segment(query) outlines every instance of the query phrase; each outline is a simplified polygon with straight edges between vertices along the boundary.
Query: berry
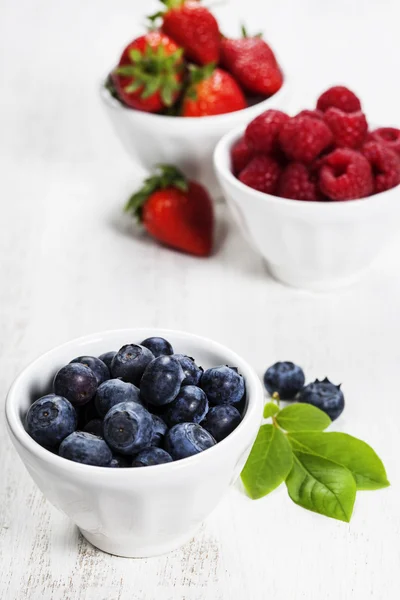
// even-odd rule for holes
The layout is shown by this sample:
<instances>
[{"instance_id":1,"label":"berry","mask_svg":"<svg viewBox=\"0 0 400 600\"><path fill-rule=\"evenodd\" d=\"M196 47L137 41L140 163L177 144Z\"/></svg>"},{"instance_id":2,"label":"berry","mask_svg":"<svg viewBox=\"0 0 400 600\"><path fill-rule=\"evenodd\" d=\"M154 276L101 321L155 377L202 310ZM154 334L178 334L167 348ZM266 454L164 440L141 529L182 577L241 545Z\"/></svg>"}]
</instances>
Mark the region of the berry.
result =
<instances>
[{"instance_id":1,"label":"berry","mask_svg":"<svg viewBox=\"0 0 400 600\"><path fill-rule=\"evenodd\" d=\"M103 421L100 419L94 419L90 421L83 427L83 431L87 433L90 433L99 437L103 437Z\"/></svg>"},{"instance_id":2,"label":"berry","mask_svg":"<svg viewBox=\"0 0 400 600\"><path fill-rule=\"evenodd\" d=\"M274 158L264 155L258 155L252 159L239 175L239 180L244 184L256 190L269 194L275 194L277 187L281 171L279 164Z\"/></svg>"},{"instance_id":3,"label":"berry","mask_svg":"<svg viewBox=\"0 0 400 600\"><path fill-rule=\"evenodd\" d=\"M113 468L128 468L132 466L132 461L131 457L122 455L114 454L109 466Z\"/></svg>"},{"instance_id":4,"label":"berry","mask_svg":"<svg viewBox=\"0 0 400 600\"><path fill-rule=\"evenodd\" d=\"M167 411L164 416L167 423L171 427L179 423L191 422L200 423L205 417L208 411L208 402L206 394L201 388L192 385L188 385L183 387L177 397L169 406Z\"/></svg>"},{"instance_id":5,"label":"berry","mask_svg":"<svg viewBox=\"0 0 400 600\"><path fill-rule=\"evenodd\" d=\"M182 354L175 354L174 356L179 362L183 370L185 377L181 385L183 386L192 385L196 386L198 385L204 371L202 367L197 365L196 364L193 358Z\"/></svg>"},{"instance_id":6,"label":"berry","mask_svg":"<svg viewBox=\"0 0 400 600\"><path fill-rule=\"evenodd\" d=\"M279 183L277 194L279 197L298 200L313 201L318 201L321 197L318 187L316 178L304 164L297 162L291 162L283 171Z\"/></svg>"},{"instance_id":7,"label":"berry","mask_svg":"<svg viewBox=\"0 0 400 600\"><path fill-rule=\"evenodd\" d=\"M268 368L264 375L264 384L269 394L273 396L276 392L282 400L292 400L304 386L305 378L303 370L292 362L286 361L284 362L278 362Z\"/></svg>"},{"instance_id":8,"label":"berry","mask_svg":"<svg viewBox=\"0 0 400 600\"><path fill-rule=\"evenodd\" d=\"M144 401L155 406L162 406L171 402L176 398L180 390L181 384L185 377L183 370L178 360L173 356L160 356L152 361L147 367L143 375L141 382L141 396Z\"/></svg>"},{"instance_id":9,"label":"berry","mask_svg":"<svg viewBox=\"0 0 400 600\"><path fill-rule=\"evenodd\" d=\"M77 423L77 416L74 408L70 402L65 398L54 394L49 394L38 399L31 405L26 415L25 422L26 429L30 436L38 443L43 446L52 447L58 446L62 441L76 429Z\"/></svg>"},{"instance_id":10,"label":"berry","mask_svg":"<svg viewBox=\"0 0 400 600\"><path fill-rule=\"evenodd\" d=\"M368 196L373 192L373 181L371 169L367 159L359 152L346 148L340 148L325 157L320 171L319 178L320 187L323 193L331 199L340 201L361 198Z\"/></svg>"},{"instance_id":11,"label":"berry","mask_svg":"<svg viewBox=\"0 0 400 600\"><path fill-rule=\"evenodd\" d=\"M149 349L152 353L154 357L165 355L173 355L173 350L172 345L165 339L161 337L150 337L141 342L141 345Z\"/></svg>"},{"instance_id":12,"label":"berry","mask_svg":"<svg viewBox=\"0 0 400 600\"><path fill-rule=\"evenodd\" d=\"M121 377L124 381L137 385L140 381L146 366L152 361L154 357L150 350L142 346L135 344L129 344L122 347L117 353L113 359L111 365L111 374L113 378L117 378Z\"/></svg>"},{"instance_id":13,"label":"berry","mask_svg":"<svg viewBox=\"0 0 400 600\"><path fill-rule=\"evenodd\" d=\"M60 456L69 460L95 466L109 466L112 459L112 453L106 442L102 438L85 432L77 431L72 433L64 439L60 446L59 451Z\"/></svg>"},{"instance_id":14,"label":"berry","mask_svg":"<svg viewBox=\"0 0 400 600\"><path fill-rule=\"evenodd\" d=\"M395 128L388 127L384 128L379 128L373 131L369 135L369 139L374 141L379 142L387 146L398 154L400 154L400 130Z\"/></svg>"},{"instance_id":15,"label":"berry","mask_svg":"<svg viewBox=\"0 0 400 600\"><path fill-rule=\"evenodd\" d=\"M98 357L107 367L109 370L110 372L111 368L111 364L112 360L116 354L118 352L114 351L110 351L103 354Z\"/></svg>"},{"instance_id":16,"label":"berry","mask_svg":"<svg viewBox=\"0 0 400 600\"><path fill-rule=\"evenodd\" d=\"M344 409L344 396L339 386L334 385L326 378L322 381L317 380L313 383L309 384L301 390L298 400L299 402L311 404L322 410L330 417L332 421L338 418Z\"/></svg>"},{"instance_id":17,"label":"berry","mask_svg":"<svg viewBox=\"0 0 400 600\"><path fill-rule=\"evenodd\" d=\"M80 363L70 363L59 370L54 379L54 390L56 394L65 397L75 406L80 406L89 402L95 395L98 386L96 377L91 369L85 365Z\"/></svg>"},{"instance_id":18,"label":"berry","mask_svg":"<svg viewBox=\"0 0 400 600\"><path fill-rule=\"evenodd\" d=\"M232 168L234 174L237 175L244 169L253 157L254 153L249 147L244 137L242 137L234 144L231 150L231 154Z\"/></svg>"},{"instance_id":19,"label":"berry","mask_svg":"<svg viewBox=\"0 0 400 600\"><path fill-rule=\"evenodd\" d=\"M332 143L332 133L326 124L320 119L306 116L298 116L288 119L282 126L279 135L279 140L282 148L288 158L293 160L307 163L311 162L324 150Z\"/></svg>"},{"instance_id":20,"label":"berry","mask_svg":"<svg viewBox=\"0 0 400 600\"><path fill-rule=\"evenodd\" d=\"M95 376L97 381L97 385L99 385L105 381L110 378L110 373L108 368L104 362L100 359L95 357L89 356L83 356L73 359L69 364L75 363L79 363L85 365L90 368L93 372Z\"/></svg>"},{"instance_id":21,"label":"berry","mask_svg":"<svg viewBox=\"0 0 400 600\"><path fill-rule=\"evenodd\" d=\"M371 166L374 179L374 192L377 193L390 189L396 186L400 183L400 156L389 147L374 141L365 143L362 152L369 162Z\"/></svg>"},{"instance_id":22,"label":"berry","mask_svg":"<svg viewBox=\"0 0 400 600\"><path fill-rule=\"evenodd\" d=\"M172 462L173 460L170 454L168 454L165 450L156 447L152 447L144 450L139 453L134 459L132 463L132 467L141 467L152 466Z\"/></svg>"},{"instance_id":23,"label":"berry","mask_svg":"<svg viewBox=\"0 0 400 600\"><path fill-rule=\"evenodd\" d=\"M322 120L323 120L324 116L324 114L321 110L315 109L311 110L307 109L305 109L301 111L295 116L299 117L304 116L315 118Z\"/></svg>"},{"instance_id":24,"label":"berry","mask_svg":"<svg viewBox=\"0 0 400 600\"><path fill-rule=\"evenodd\" d=\"M210 403L214 405L225 404L239 404L243 397L245 392L245 386L243 377L237 371L237 369L227 366L219 366L205 370L200 383L201 387L205 392Z\"/></svg>"},{"instance_id":25,"label":"berry","mask_svg":"<svg viewBox=\"0 0 400 600\"><path fill-rule=\"evenodd\" d=\"M360 111L347 113L337 108L332 107L327 110L324 117L325 122L329 127L333 134L335 144L339 147L346 147L355 149L360 147L365 141L368 129L368 126L365 115Z\"/></svg>"},{"instance_id":26,"label":"berry","mask_svg":"<svg viewBox=\"0 0 400 600\"><path fill-rule=\"evenodd\" d=\"M98 414L103 418L112 407L123 402L135 402L141 404L139 389L134 385L130 383L122 381L121 379L110 379L102 384L98 389L95 398L95 404Z\"/></svg>"},{"instance_id":27,"label":"berry","mask_svg":"<svg viewBox=\"0 0 400 600\"><path fill-rule=\"evenodd\" d=\"M174 460L179 460L199 453L213 446L216 442L209 432L198 424L194 423L180 423L171 428L166 434L165 443L165 450L171 455Z\"/></svg>"},{"instance_id":28,"label":"berry","mask_svg":"<svg viewBox=\"0 0 400 600\"><path fill-rule=\"evenodd\" d=\"M128 402L123 402L111 408L104 418L104 437L109 446L117 453L125 455L132 455L150 446L153 436L154 428L152 415L140 404Z\"/></svg>"},{"instance_id":29,"label":"berry","mask_svg":"<svg viewBox=\"0 0 400 600\"><path fill-rule=\"evenodd\" d=\"M241 421L241 416L238 410L232 405L223 404L211 408L204 421L201 422L202 427L210 433L218 443L227 437L238 426Z\"/></svg>"},{"instance_id":30,"label":"berry","mask_svg":"<svg viewBox=\"0 0 400 600\"><path fill-rule=\"evenodd\" d=\"M317 102L317 109L323 112L327 111L331 107L337 108L348 113L356 112L361 110L361 103L355 94L347 88L343 86L335 86L325 91L319 98Z\"/></svg>"},{"instance_id":31,"label":"berry","mask_svg":"<svg viewBox=\"0 0 400 600\"><path fill-rule=\"evenodd\" d=\"M284 123L286 123L289 119L288 115L278 110L270 109L258 116L249 123L245 132L245 140L249 148L255 152L265 153L267 154L276 149L279 133Z\"/></svg>"},{"instance_id":32,"label":"berry","mask_svg":"<svg viewBox=\"0 0 400 600\"><path fill-rule=\"evenodd\" d=\"M168 429L167 425L161 417L153 414L152 416L153 420L153 436L151 442L151 446L158 447L162 446L165 435Z\"/></svg>"}]
</instances>

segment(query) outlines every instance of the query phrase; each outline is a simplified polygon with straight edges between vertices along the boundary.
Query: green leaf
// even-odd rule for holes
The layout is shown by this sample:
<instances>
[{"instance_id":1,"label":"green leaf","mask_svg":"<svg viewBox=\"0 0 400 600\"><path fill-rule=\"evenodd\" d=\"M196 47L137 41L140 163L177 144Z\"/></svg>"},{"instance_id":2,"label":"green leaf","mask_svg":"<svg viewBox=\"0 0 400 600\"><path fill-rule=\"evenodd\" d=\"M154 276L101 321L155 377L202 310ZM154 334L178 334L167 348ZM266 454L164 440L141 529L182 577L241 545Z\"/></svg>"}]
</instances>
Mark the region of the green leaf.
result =
<instances>
[{"instance_id":1,"label":"green leaf","mask_svg":"<svg viewBox=\"0 0 400 600\"><path fill-rule=\"evenodd\" d=\"M300 449L306 452L313 453L335 462L347 468L352 474L356 482L358 490L371 490L383 488L389 486L385 469L381 460L370 446L364 442L354 437L344 433L336 432L300 432L296 433L291 433L288 437L294 449Z\"/></svg>"},{"instance_id":2,"label":"green leaf","mask_svg":"<svg viewBox=\"0 0 400 600\"><path fill-rule=\"evenodd\" d=\"M242 481L247 492L251 498L256 499L263 497L279 486L286 478L292 467L293 455L291 448L284 434L278 429L272 425L268 424L261 426L258 434L248 459L241 474Z\"/></svg>"},{"instance_id":3,"label":"green leaf","mask_svg":"<svg viewBox=\"0 0 400 600\"><path fill-rule=\"evenodd\" d=\"M322 457L297 451L294 456L293 468L286 480L286 484L290 498L297 504L311 511L346 522L350 522L356 495L356 483L350 471L344 467Z\"/></svg>"},{"instance_id":4,"label":"green leaf","mask_svg":"<svg viewBox=\"0 0 400 600\"><path fill-rule=\"evenodd\" d=\"M268 402L264 407L264 411L263 414L264 418L268 418L273 416L277 414L279 412L279 408L276 404L272 402Z\"/></svg>"},{"instance_id":5,"label":"green leaf","mask_svg":"<svg viewBox=\"0 0 400 600\"><path fill-rule=\"evenodd\" d=\"M319 409L309 404L303 403L297 403L282 409L277 417L277 421L280 427L289 432L306 431L318 431L326 429L331 424L331 420L327 414Z\"/></svg>"}]
</instances>

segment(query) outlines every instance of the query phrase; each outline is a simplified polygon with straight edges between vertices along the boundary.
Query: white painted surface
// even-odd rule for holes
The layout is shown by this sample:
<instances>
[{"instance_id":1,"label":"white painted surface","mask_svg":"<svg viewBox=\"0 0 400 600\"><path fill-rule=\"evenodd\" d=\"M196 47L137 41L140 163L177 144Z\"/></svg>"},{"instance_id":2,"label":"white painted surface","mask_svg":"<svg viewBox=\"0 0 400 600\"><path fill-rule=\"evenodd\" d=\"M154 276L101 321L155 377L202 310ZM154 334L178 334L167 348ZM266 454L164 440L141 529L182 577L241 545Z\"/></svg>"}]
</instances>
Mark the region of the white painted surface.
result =
<instances>
[{"instance_id":1,"label":"white painted surface","mask_svg":"<svg viewBox=\"0 0 400 600\"><path fill-rule=\"evenodd\" d=\"M155 559L134 561L101 554L85 543L70 522L45 502L31 481L7 438L2 410L0 420L0 597L4 599L165 600L282 600L395 599L399 589L400 540L398 435L400 414L398 391L400 320L399 242L394 243L358 286L332 294L318 295L286 289L268 278L258 257L250 250L220 207L220 237L215 257L202 261L163 249L135 232L121 212L121 206L141 175L124 154L105 119L97 95L97 79L138 29L144 3L131 0L105 1L2 0L0 11L1 77L0 148L0 300L1 398L20 368L43 351L70 338L101 329L142 326L176 327L207 335L236 349L261 372L276 359L293 359L303 365L309 377L329 375L335 382L342 381L348 405L339 427L370 442L385 461L392 487L380 492L359 494L351 526L310 514L290 503L284 488L258 502L249 501L237 488L228 496L190 544L172 554ZM263 27L294 74L298 92L295 109L311 102L318 91L335 81L346 81L362 94L371 121L399 124L398 51L398 9L395 1L361 3L338 0L329 4L315 0L268 3L246 0L249 29ZM217 10L233 33L235 20L244 18L243 1L233 1ZM148 1L145 12L150 13L157 5Z\"/></svg>"}]
</instances>

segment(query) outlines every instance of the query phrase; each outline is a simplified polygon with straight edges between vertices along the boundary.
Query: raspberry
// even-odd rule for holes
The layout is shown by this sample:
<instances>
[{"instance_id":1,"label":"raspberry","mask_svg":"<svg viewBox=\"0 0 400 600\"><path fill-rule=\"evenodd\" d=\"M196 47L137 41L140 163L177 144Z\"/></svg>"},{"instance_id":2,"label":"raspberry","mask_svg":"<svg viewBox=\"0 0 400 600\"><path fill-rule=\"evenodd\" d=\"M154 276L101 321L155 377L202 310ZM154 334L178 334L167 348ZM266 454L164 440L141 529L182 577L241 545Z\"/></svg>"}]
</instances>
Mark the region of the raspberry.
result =
<instances>
[{"instance_id":1,"label":"raspberry","mask_svg":"<svg viewBox=\"0 0 400 600\"><path fill-rule=\"evenodd\" d=\"M400 183L400 157L392 150L389 147L374 141L372 141L365 144L362 150L363 153L371 165L374 179L374 191L377 193L393 188Z\"/></svg>"},{"instance_id":2,"label":"raspberry","mask_svg":"<svg viewBox=\"0 0 400 600\"><path fill-rule=\"evenodd\" d=\"M267 110L248 124L245 134L245 138L247 143L250 148L257 152L265 153L269 153L275 148L277 139L282 126L290 118L284 113L277 110Z\"/></svg>"},{"instance_id":3,"label":"raspberry","mask_svg":"<svg viewBox=\"0 0 400 600\"><path fill-rule=\"evenodd\" d=\"M335 86L325 91L319 98L317 102L317 109L324 112L329 108L333 107L349 113L359 111L361 110L361 105L360 101L354 93L344 86Z\"/></svg>"},{"instance_id":4,"label":"raspberry","mask_svg":"<svg viewBox=\"0 0 400 600\"><path fill-rule=\"evenodd\" d=\"M400 130L395 128L388 127L384 128L380 128L373 131L369 134L369 139L379 142L390 148L396 152L396 153L400 154Z\"/></svg>"},{"instance_id":5,"label":"raspberry","mask_svg":"<svg viewBox=\"0 0 400 600\"><path fill-rule=\"evenodd\" d=\"M319 180L321 191L331 199L340 201L361 198L370 195L373 191L373 180L371 168L367 159L359 152L346 148L338 148L326 157L320 171Z\"/></svg>"},{"instance_id":6,"label":"raspberry","mask_svg":"<svg viewBox=\"0 0 400 600\"><path fill-rule=\"evenodd\" d=\"M283 125L279 135L279 139L281 146L288 158L302 162L311 162L326 148L331 144L333 137L331 132L327 125L319 119L307 116L297 116L292 118Z\"/></svg>"},{"instance_id":7,"label":"raspberry","mask_svg":"<svg viewBox=\"0 0 400 600\"><path fill-rule=\"evenodd\" d=\"M308 109L304 109L295 116L306 116L315 118L319 119L323 119L324 115L325 114L321 111L317 109L310 110Z\"/></svg>"},{"instance_id":8,"label":"raspberry","mask_svg":"<svg viewBox=\"0 0 400 600\"><path fill-rule=\"evenodd\" d=\"M320 195L318 191L316 179L307 167L301 163L295 162L291 162L283 172L280 179L277 195L284 198L290 198L296 200L316 201L320 199Z\"/></svg>"},{"instance_id":9,"label":"raspberry","mask_svg":"<svg viewBox=\"0 0 400 600\"><path fill-rule=\"evenodd\" d=\"M360 111L349 113L347 113L337 108L328 108L325 114L325 121L330 128L333 134L335 143L338 147L359 148L365 141L368 129L367 121L364 114Z\"/></svg>"},{"instance_id":10,"label":"raspberry","mask_svg":"<svg viewBox=\"0 0 400 600\"><path fill-rule=\"evenodd\" d=\"M252 159L250 163L246 166L239 176L239 180L246 185L256 190L270 194L275 194L281 170L277 162L271 157L263 155L258 155Z\"/></svg>"},{"instance_id":11,"label":"raspberry","mask_svg":"<svg viewBox=\"0 0 400 600\"><path fill-rule=\"evenodd\" d=\"M245 168L252 158L254 154L252 150L250 150L243 136L234 145L231 151L231 158L232 166L234 174L238 175L241 171Z\"/></svg>"}]
</instances>

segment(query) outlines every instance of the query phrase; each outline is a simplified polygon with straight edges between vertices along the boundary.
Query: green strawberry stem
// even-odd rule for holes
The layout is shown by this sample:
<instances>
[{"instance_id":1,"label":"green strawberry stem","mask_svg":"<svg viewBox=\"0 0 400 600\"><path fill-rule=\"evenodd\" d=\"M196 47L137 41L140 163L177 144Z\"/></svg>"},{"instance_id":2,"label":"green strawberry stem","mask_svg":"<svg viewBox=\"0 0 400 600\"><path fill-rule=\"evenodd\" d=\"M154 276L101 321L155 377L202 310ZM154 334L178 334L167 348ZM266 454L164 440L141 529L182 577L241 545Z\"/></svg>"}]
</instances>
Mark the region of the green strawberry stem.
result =
<instances>
[{"instance_id":1,"label":"green strawberry stem","mask_svg":"<svg viewBox=\"0 0 400 600\"><path fill-rule=\"evenodd\" d=\"M216 63L209 63L204 66L199 66L192 64L188 64L188 85L185 93L185 97L191 100L197 100L196 85L197 85L211 76L215 70L216 66Z\"/></svg>"},{"instance_id":2,"label":"green strawberry stem","mask_svg":"<svg viewBox=\"0 0 400 600\"><path fill-rule=\"evenodd\" d=\"M242 37L245 38L262 38L263 36L262 32L251 36L249 35L246 28L244 24L241 25L241 29Z\"/></svg>"}]
</instances>

